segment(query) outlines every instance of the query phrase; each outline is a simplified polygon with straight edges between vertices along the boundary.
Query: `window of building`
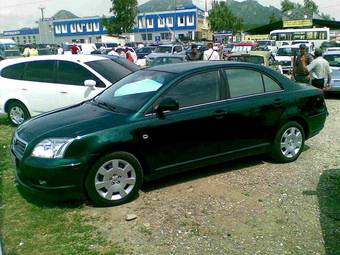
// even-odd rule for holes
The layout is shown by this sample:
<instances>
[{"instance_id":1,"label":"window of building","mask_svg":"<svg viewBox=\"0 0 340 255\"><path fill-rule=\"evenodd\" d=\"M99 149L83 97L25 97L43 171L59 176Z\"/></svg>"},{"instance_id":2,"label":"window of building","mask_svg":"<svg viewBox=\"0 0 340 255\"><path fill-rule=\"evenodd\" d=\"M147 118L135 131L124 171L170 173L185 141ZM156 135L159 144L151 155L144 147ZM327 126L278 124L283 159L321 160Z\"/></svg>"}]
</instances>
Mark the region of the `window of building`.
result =
<instances>
[{"instance_id":1,"label":"window of building","mask_svg":"<svg viewBox=\"0 0 340 255\"><path fill-rule=\"evenodd\" d=\"M165 27L165 18L159 18L158 21L158 27L162 28Z\"/></svg>"},{"instance_id":2,"label":"window of building","mask_svg":"<svg viewBox=\"0 0 340 255\"><path fill-rule=\"evenodd\" d=\"M139 29L144 28L144 19L142 18L140 19L138 19L138 27L141 28Z\"/></svg>"},{"instance_id":3,"label":"window of building","mask_svg":"<svg viewBox=\"0 0 340 255\"><path fill-rule=\"evenodd\" d=\"M94 22L93 25L93 30L95 31L99 31L99 22Z\"/></svg>"},{"instance_id":4,"label":"window of building","mask_svg":"<svg viewBox=\"0 0 340 255\"><path fill-rule=\"evenodd\" d=\"M23 80L30 81L40 82L53 83L55 82L55 74L54 70L55 62L57 61L52 61L48 60L50 61L35 61L27 63L27 65L24 73Z\"/></svg>"},{"instance_id":5,"label":"window of building","mask_svg":"<svg viewBox=\"0 0 340 255\"><path fill-rule=\"evenodd\" d=\"M184 26L185 25L184 20L184 16L179 16L178 19L178 26Z\"/></svg>"},{"instance_id":6,"label":"window of building","mask_svg":"<svg viewBox=\"0 0 340 255\"><path fill-rule=\"evenodd\" d=\"M77 31L76 26L75 22L74 24L73 22L70 27L70 29L71 33L75 33Z\"/></svg>"},{"instance_id":7,"label":"window of building","mask_svg":"<svg viewBox=\"0 0 340 255\"><path fill-rule=\"evenodd\" d=\"M60 34L61 32L61 26L60 25L56 25L55 28L55 32L56 34Z\"/></svg>"},{"instance_id":8,"label":"window of building","mask_svg":"<svg viewBox=\"0 0 340 255\"><path fill-rule=\"evenodd\" d=\"M89 22L87 24L87 31L92 31L92 24L93 23Z\"/></svg>"},{"instance_id":9,"label":"window of building","mask_svg":"<svg viewBox=\"0 0 340 255\"><path fill-rule=\"evenodd\" d=\"M229 88L230 96L232 98L252 95L255 94L264 93L264 88L262 79L261 74L259 72L247 69L235 69L224 70L227 76Z\"/></svg>"},{"instance_id":10,"label":"window of building","mask_svg":"<svg viewBox=\"0 0 340 255\"><path fill-rule=\"evenodd\" d=\"M171 33L161 33L161 40L170 40L171 38Z\"/></svg>"},{"instance_id":11,"label":"window of building","mask_svg":"<svg viewBox=\"0 0 340 255\"><path fill-rule=\"evenodd\" d=\"M167 26L169 27L173 27L173 17L167 17Z\"/></svg>"},{"instance_id":12,"label":"window of building","mask_svg":"<svg viewBox=\"0 0 340 255\"><path fill-rule=\"evenodd\" d=\"M147 28L153 28L153 19L151 18L147 18Z\"/></svg>"},{"instance_id":13,"label":"window of building","mask_svg":"<svg viewBox=\"0 0 340 255\"><path fill-rule=\"evenodd\" d=\"M153 40L153 36L151 32L149 35L148 33L148 37L147 35L149 41L152 41Z\"/></svg>"},{"instance_id":14,"label":"window of building","mask_svg":"<svg viewBox=\"0 0 340 255\"><path fill-rule=\"evenodd\" d=\"M194 25L194 16L192 15L188 16L187 17L187 25L192 25L190 26Z\"/></svg>"},{"instance_id":15,"label":"window of building","mask_svg":"<svg viewBox=\"0 0 340 255\"><path fill-rule=\"evenodd\" d=\"M144 41L146 41L146 37L147 39L146 34L141 34L143 42Z\"/></svg>"},{"instance_id":16,"label":"window of building","mask_svg":"<svg viewBox=\"0 0 340 255\"><path fill-rule=\"evenodd\" d=\"M217 101L220 99L219 90L219 73L217 70L215 71L206 72L194 75L180 82L163 95L161 98L170 97L176 100L179 104L180 108L202 104Z\"/></svg>"},{"instance_id":17,"label":"window of building","mask_svg":"<svg viewBox=\"0 0 340 255\"><path fill-rule=\"evenodd\" d=\"M67 26L68 25L64 24L62 26L62 33L67 33L68 31Z\"/></svg>"},{"instance_id":18,"label":"window of building","mask_svg":"<svg viewBox=\"0 0 340 255\"><path fill-rule=\"evenodd\" d=\"M77 26L77 31L79 32L83 32L83 24L82 23L78 23Z\"/></svg>"}]
</instances>

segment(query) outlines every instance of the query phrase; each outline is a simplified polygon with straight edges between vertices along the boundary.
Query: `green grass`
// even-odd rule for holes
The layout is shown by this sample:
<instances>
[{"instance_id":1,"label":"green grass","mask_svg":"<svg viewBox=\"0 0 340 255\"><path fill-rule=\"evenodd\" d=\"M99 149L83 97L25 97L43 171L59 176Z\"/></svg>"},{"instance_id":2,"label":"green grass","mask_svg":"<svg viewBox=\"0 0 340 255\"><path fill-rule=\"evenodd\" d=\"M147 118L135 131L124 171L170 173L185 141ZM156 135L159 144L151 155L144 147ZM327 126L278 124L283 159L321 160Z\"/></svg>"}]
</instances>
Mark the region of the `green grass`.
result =
<instances>
[{"instance_id":1,"label":"green grass","mask_svg":"<svg viewBox=\"0 0 340 255\"><path fill-rule=\"evenodd\" d=\"M80 202L54 203L39 200L31 196L21 195L15 182L15 171L10 156L10 140L15 129L10 126L5 116L0 116L0 229L5 248L5 254L121 254L125 252L114 244L110 244L96 228L95 223L100 224L98 219L84 215L84 204Z\"/></svg>"}]
</instances>

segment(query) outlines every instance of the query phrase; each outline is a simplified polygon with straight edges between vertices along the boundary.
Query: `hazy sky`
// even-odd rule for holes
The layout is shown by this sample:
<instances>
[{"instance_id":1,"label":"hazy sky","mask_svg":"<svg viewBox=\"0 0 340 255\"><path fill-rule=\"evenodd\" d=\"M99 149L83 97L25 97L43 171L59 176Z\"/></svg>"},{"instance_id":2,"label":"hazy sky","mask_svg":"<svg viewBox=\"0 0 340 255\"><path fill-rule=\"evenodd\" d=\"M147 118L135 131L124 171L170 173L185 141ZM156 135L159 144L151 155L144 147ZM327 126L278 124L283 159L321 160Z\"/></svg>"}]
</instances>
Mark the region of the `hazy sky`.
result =
<instances>
[{"instance_id":1,"label":"hazy sky","mask_svg":"<svg viewBox=\"0 0 340 255\"><path fill-rule=\"evenodd\" d=\"M79 16L83 16L108 15L111 2L110 0L31 0L0 0L0 31L7 30L13 30L25 27L34 27L36 26L35 22L42 16L38 7L45 7L45 17L51 17L58 11L62 9L68 10ZM318 4L321 11L329 14L340 21L340 0L313 0ZM267 6L272 5L279 8L281 0L257 0L262 4ZM202 6L204 6L204 0L195 0L195 2L201 2ZM303 3L303 0L295 0L295 2ZM148 0L139 0L140 4Z\"/></svg>"}]
</instances>

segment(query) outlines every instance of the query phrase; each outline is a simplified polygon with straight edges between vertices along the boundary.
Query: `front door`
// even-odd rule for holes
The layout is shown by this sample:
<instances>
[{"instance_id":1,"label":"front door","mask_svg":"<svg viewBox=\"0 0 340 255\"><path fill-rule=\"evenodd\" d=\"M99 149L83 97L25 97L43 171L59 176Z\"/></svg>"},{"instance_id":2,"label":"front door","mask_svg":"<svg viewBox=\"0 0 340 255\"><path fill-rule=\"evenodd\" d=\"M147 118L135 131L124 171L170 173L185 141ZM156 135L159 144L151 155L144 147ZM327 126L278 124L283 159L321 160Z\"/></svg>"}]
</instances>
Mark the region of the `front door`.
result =
<instances>
[{"instance_id":1,"label":"front door","mask_svg":"<svg viewBox=\"0 0 340 255\"><path fill-rule=\"evenodd\" d=\"M146 158L147 163L150 169L163 170L171 168L181 169L185 167L186 163L199 162L213 157L219 153L218 142L220 138L219 129L219 125L220 117L219 110L222 106L220 89L221 87L220 73L217 69L209 72L199 73L186 78L175 84L168 90L153 104L157 105L162 98L174 98L179 104L180 110L164 113L164 117L160 117L154 114L145 118L150 118L148 126L139 130L137 135L144 138L142 145L142 151Z\"/></svg>"}]
</instances>

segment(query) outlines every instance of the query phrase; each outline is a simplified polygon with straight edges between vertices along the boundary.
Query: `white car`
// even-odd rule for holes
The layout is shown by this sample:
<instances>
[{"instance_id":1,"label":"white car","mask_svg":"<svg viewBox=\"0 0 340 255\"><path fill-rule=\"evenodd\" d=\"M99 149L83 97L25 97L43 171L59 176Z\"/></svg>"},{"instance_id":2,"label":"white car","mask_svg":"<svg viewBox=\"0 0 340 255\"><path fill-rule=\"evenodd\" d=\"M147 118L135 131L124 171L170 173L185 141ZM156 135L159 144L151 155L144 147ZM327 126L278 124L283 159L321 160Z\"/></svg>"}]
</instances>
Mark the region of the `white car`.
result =
<instances>
[{"instance_id":1,"label":"white car","mask_svg":"<svg viewBox=\"0 0 340 255\"><path fill-rule=\"evenodd\" d=\"M38 56L26 58L4 60L0 62L0 113L7 113L12 124L19 125L29 118L44 112L63 107L79 103L95 96L113 83L132 72L126 67L105 57L93 55L51 55L49 56Z\"/></svg>"},{"instance_id":2,"label":"white car","mask_svg":"<svg viewBox=\"0 0 340 255\"><path fill-rule=\"evenodd\" d=\"M331 87L327 92L335 92L339 93L340 91L340 50L338 51L329 51L325 52L323 57L328 61L332 72Z\"/></svg>"}]
</instances>

